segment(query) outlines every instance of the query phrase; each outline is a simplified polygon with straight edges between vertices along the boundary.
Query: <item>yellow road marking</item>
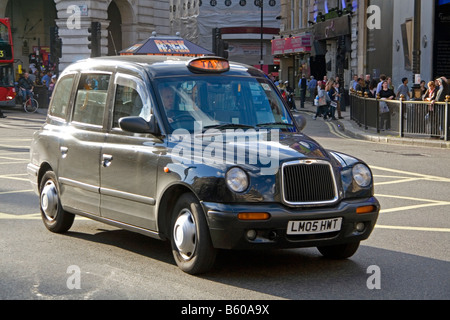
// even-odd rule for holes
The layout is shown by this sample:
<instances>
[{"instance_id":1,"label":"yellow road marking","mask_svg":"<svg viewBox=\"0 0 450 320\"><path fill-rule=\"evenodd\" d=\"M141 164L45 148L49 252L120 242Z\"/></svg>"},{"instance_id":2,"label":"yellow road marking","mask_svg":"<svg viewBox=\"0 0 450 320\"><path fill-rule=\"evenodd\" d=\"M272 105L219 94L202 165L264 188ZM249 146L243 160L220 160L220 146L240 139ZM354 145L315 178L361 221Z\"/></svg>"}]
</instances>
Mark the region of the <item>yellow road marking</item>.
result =
<instances>
[{"instance_id":1,"label":"yellow road marking","mask_svg":"<svg viewBox=\"0 0 450 320\"><path fill-rule=\"evenodd\" d=\"M21 181L29 181L29 179L27 178L21 178L17 176L27 176L27 174L25 173L23 174L16 174L4 175L0 175L0 179L18 180Z\"/></svg>"}]
</instances>

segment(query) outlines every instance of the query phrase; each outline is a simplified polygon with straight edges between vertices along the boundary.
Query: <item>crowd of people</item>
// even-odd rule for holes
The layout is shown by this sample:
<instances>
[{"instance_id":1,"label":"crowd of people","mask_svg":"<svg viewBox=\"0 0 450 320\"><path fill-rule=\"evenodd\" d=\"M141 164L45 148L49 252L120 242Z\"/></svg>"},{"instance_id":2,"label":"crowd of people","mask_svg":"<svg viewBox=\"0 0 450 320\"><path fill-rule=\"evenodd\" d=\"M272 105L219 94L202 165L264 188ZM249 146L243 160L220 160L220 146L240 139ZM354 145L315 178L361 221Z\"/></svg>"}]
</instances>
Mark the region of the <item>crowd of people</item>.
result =
<instances>
[{"instance_id":1,"label":"crowd of people","mask_svg":"<svg viewBox=\"0 0 450 320\"><path fill-rule=\"evenodd\" d=\"M450 89L449 80L445 77L439 77L433 81L426 82L423 79L420 83L420 94L413 94L408 84L409 82L408 78L402 78L401 83L395 90L391 78L383 74L379 79L371 79L369 74L364 78L355 76L350 84L350 88L367 95L370 98L377 98L381 100L379 104L380 124L381 130L390 130L390 110L388 106L388 101L401 98L405 101L412 100L429 102L428 108L427 119L433 122L432 127L442 128L442 125L440 124L442 115L435 112L434 102L445 102L446 96L450 95ZM440 129L434 131L443 131Z\"/></svg>"},{"instance_id":2,"label":"crowd of people","mask_svg":"<svg viewBox=\"0 0 450 320\"><path fill-rule=\"evenodd\" d=\"M396 90L392 82L392 78L382 74L379 79L371 79L371 75L367 75L363 78L355 75L349 86L356 91L360 91L368 94L369 98L376 98L378 94L382 95L382 91L385 91L389 90L389 96L384 98L393 97L390 99L399 99L402 95L404 100L412 100L414 98L408 85L409 81L406 77L402 78L401 82ZM440 77L435 80L427 83L424 79L420 83L421 99L425 101L445 101L445 97L450 94L449 81L446 77ZM430 87L432 95L430 100ZM385 89L383 90L383 84Z\"/></svg>"},{"instance_id":3,"label":"crowd of people","mask_svg":"<svg viewBox=\"0 0 450 320\"><path fill-rule=\"evenodd\" d=\"M51 71L41 71L40 74L38 69L33 72L30 68L29 72L26 72L21 75L18 81L19 93L25 101L28 95L32 95L35 85L41 85L46 86L48 93L48 100L51 96L57 79L57 75L53 75Z\"/></svg>"},{"instance_id":4,"label":"crowd of people","mask_svg":"<svg viewBox=\"0 0 450 320\"><path fill-rule=\"evenodd\" d=\"M344 95L344 90L342 89L339 77L328 79L326 75L322 80L316 80L312 75L306 85L305 92L308 90L310 96L313 100L316 107L316 113L313 117L313 119L317 119L317 117L322 117L326 120L332 120L343 119L341 112L341 106Z\"/></svg>"},{"instance_id":5,"label":"crowd of people","mask_svg":"<svg viewBox=\"0 0 450 320\"><path fill-rule=\"evenodd\" d=\"M29 69L29 71L21 74L16 84L16 94L22 101L26 101L30 97L34 97L34 90L36 86L46 86L48 95L47 98L49 102L55 85L57 80L57 76L50 70L46 70L40 71L37 69ZM0 109L0 118L6 118L6 117Z\"/></svg>"}]
</instances>

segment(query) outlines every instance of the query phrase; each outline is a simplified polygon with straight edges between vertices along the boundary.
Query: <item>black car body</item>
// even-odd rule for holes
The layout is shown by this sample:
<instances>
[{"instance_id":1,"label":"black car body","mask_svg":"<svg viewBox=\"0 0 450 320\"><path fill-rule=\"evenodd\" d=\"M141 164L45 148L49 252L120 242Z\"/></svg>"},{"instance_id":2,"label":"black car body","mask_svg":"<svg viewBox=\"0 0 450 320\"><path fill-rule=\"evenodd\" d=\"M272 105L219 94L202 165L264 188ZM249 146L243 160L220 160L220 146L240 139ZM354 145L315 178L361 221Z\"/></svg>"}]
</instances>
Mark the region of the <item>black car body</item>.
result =
<instances>
[{"instance_id":1,"label":"black car body","mask_svg":"<svg viewBox=\"0 0 450 320\"><path fill-rule=\"evenodd\" d=\"M40 198L42 217L47 228L54 232L65 232L71 227L74 215L80 215L163 240L171 240L175 260L182 270L193 274L207 271L213 265L217 249L295 248L317 246L324 256L343 258L351 256L357 249L360 241L368 238L375 225L380 207L374 195L372 173L363 161L347 155L323 149L318 143L303 133L272 83L257 69L215 57L195 58L152 56L127 56L90 59L76 63L64 70L57 83L45 125L35 133L31 147L31 160L27 168L30 180Z\"/></svg>"}]
</instances>

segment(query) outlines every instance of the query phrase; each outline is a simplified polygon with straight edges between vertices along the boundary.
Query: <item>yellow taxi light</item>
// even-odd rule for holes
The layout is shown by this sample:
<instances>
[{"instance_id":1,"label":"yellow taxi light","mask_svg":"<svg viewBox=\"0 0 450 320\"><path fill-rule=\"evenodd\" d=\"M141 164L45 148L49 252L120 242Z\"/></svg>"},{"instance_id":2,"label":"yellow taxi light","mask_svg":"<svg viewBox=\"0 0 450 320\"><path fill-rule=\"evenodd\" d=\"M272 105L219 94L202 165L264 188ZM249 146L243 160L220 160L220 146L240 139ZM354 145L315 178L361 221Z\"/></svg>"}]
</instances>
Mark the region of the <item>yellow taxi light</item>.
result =
<instances>
[{"instance_id":1,"label":"yellow taxi light","mask_svg":"<svg viewBox=\"0 0 450 320\"><path fill-rule=\"evenodd\" d=\"M230 67L229 64L228 60L222 58L216 57L203 57L201 58L193 59L188 63L188 67L193 70L201 72L206 72L217 73L224 72L228 71Z\"/></svg>"},{"instance_id":2,"label":"yellow taxi light","mask_svg":"<svg viewBox=\"0 0 450 320\"><path fill-rule=\"evenodd\" d=\"M359 207L356 209L356 213L359 214L369 213L375 211L376 209L376 207L372 205L367 206Z\"/></svg>"},{"instance_id":3,"label":"yellow taxi light","mask_svg":"<svg viewBox=\"0 0 450 320\"><path fill-rule=\"evenodd\" d=\"M267 220L270 218L270 214L269 213L261 212L242 212L238 214L238 219L241 220Z\"/></svg>"}]
</instances>

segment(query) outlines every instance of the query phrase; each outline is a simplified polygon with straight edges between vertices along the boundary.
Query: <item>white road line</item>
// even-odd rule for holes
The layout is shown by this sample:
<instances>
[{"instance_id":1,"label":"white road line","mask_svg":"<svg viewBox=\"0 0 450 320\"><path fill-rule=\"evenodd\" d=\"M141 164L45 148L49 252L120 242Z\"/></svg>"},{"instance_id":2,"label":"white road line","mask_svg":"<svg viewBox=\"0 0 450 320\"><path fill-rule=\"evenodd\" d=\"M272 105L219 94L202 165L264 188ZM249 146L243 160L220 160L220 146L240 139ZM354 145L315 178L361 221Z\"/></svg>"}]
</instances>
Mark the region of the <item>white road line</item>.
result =
<instances>
[{"instance_id":1,"label":"white road line","mask_svg":"<svg viewBox=\"0 0 450 320\"><path fill-rule=\"evenodd\" d=\"M378 225L375 225L375 228L382 229L400 230L415 231L435 232L443 232L447 233L450 232L450 228L437 228L419 227L399 226Z\"/></svg>"},{"instance_id":2,"label":"white road line","mask_svg":"<svg viewBox=\"0 0 450 320\"><path fill-rule=\"evenodd\" d=\"M369 165L371 169L375 169L385 171L391 172L404 175L410 176L414 176L420 179L443 182L450 182L450 178L440 177L430 175L422 174L411 172L400 170L393 169L375 166L373 165Z\"/></svg>"}]
</instances>

